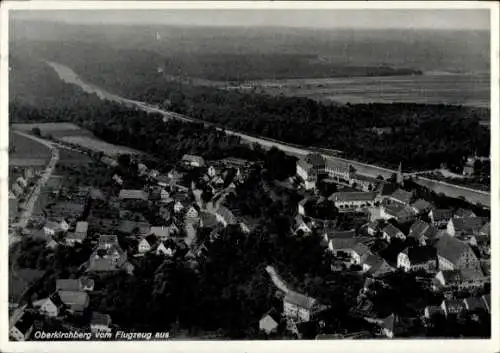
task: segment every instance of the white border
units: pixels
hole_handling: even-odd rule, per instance
[[[492,120],[491,124],[492,188],[491,218],[492,242],[492,263],[491,267],[492,287],[492,338],[488,340],[400,340],[354,341],[271,341],[183,342],[79,342],[71,343],[49,342],[8,342],[8,314],[6,308],[8,300],[6,281],[8,246],[0,246],[1,256],[0,276],[3,280],[0,291],[1,304],[0,339],[0,351],[5,352],[68,352],[108,351],[114,349],[126,351],[178,352],[195,350],[199,352],[243,352],[269,350],[306,351],[367,351],[371,352],[404,351],[408,353],[415,352],[485,352],[500,352],[499,287],[499,272],[498,252],[500,248],[500,241],[496,235],[500,233],[499,222],[497,216],[500,196],[499,181],[499,104],[499,7],[496,2],[442,1],[408,1],[402,2],[388,1],[366,2],[254,2],[244,1],[212,2],[194,1],[190,2],[108,1],[33,1],[9,2],[3,1],[1,5],[1,68],[0,75],[2,86],[0,90],[0,213],[1,239],[7,244],[7,187],[8,99],[8,57],[8,11],[14,9],[37,10],[122,9],[491,9],[491,108]]]

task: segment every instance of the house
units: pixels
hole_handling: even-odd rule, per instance
[[[376,193],[372,192],[338,192],[331,195],[327,200],[333,201],[336,207],[341,209],[344,208],[358,208],[373,205],[376,197]]]
[[[80,221],[76,223],[75,234],[76,235],[84,239],[85,237],[86,239],[88,228],[88,222],[84,221]]]
[[[321,155],[316,153],[312,153],[298,160],[296,166],[296,173],[304,182],[306,189],[310,189],[314,188],[316,183],[318,174],[325,170],[326,161]]]
[[[421,220],[417,220],[416,222],[412,224],[409,231],[408,238],[414,239],[415,243],[419,245],[426,245],[427,241],[435,236],[436,230],[432,225],[426,222]]]
[[[178,200],[174,203],[174,207],[173,208],[175,213],[179,213],[184,209],[184,205]]]
[[[171,230],[169,226],[154,226],[150,228],[150,234],[152,234],[159,238],[162,241],[166,241],[170,236]]]
[[[12,324],[9,330],[9,337],[16,341],[24,341],[28,340],[33,331],[36,316],[33,313],[25,311],[22,315],[17,321]]]
[[[99,248],[109,248],[114,245],[118,245],[118,239],[116,235],[106,235],[102,234],[104,235],[100,235],[98,244]]]
[[[322,305],[315,299],[299,293],[289,290],[285,295],[283,299],[283,308],[285,317],[292,320],[300,322],[308,322],[312,320],[314,316],[325,309],[325,306]]]
[[[458,315],[464,311],[465,311],[465,306],[462,300],[443,300],[441,307],[446,317],[450,316],[454,316]]]
[[[146,165],[142,163],[138,163],[137,165],[137,169],[138,173],[140,176],[144,175],[147,171],[148,169]]]
[[[203,167],[205,164],[203,157],[194,155],[185,154],[182,158],[182,160],[181,160],[183,164],[194,167]]]
[[[389,200],[396,202],[403,205],[408,206],[410,205],[413,194],[412,192],[406,191],[402,189],[398,189],[395,191],[389,196]]]
[[[200,227],[209,228],[213,228],[217,225],[218,221],[217,216],[214,214],[210,212],[209,212],[204,211],[200,212]]]
[[[119,175],[115,174],[114,176],[113,174],[113,181],[119,185],[122,185],[123,184],[123,180]]]
[[[120,247],[117,240],[116,235],[100,235],[99,244],[89,258],[87,270],[89,272],[108,272],[117,271],[123,268],[130,270],[132,268],[127,261],[127,255]]]
[[[23,189],[27,187],[28,184],[27,181],[21,176],[16,179],[16,183],[22,187],[20,188],[24,188]]]
[[[329,178],[335,179],[338,181],[344,181],[348,182],[352,177],[355,172],[351,165],[346,162],[337,159],[329,158],[325,158],[325,169],[324,171],[328,174]]]
[[[46,248],[55,249],[59,246],[59,243],[53,239],[53,237],[49,235],[46,240],[46,244],[45,246]]]
[[[138,244],[138,252],[141,254],[143,254],[151,250],[152,247],[155,243],[152,238],[149,237],[145,237],[141,239]]]
[[[343,258],[350,262],[360,263],[354,259],[356,255],[353,254],[355,246],[360,240],[353,235],[349,232],[345,232],[336,236],[332,236],[326,232],[324,235],[324,239],[328,245],[328,249],[338,258]]]
[[[217,172],[213,165],[210,165],[207,170],[207,173],[210,178],[211,178],[215,177]]]
[[[382,229],[382,238],[389,242],[396,238],[401,240],[405,240],[406,238],[403,232],[399,229],[393,225],[389,223],[387,226]]]
[[[479,234],[480,236],[484,236],[489,238],[491,233],[490,228],[490,222],[487,222],[487,223],[483,225],[483,227],[479,230]]]
[[[393,338],[394,336],[394,332],[395,316],[396,315],[392,314],[384,318],[377,318],[365,317],[365,320],[370,323],[377,324],[375,325],[379,326],[380,331],[380,335],[384,336],[388,338]]]
[[[376,221],[372,221],[374,222],[371,222],[366,225],[366,229],[367,233],[371,236],[373,236],[377,235],[377,234],[380,229],[380,223]]]
[[[199,214],[199,207],[196,205],[192,205],[187,209],[186,214],[186,218],[191,218],[189,219],[197,218]]]
[[[310,198],[307,197],[303,199],[298,203],[298,214],[304,216],[306,215],[305,209],[305,205],[310,201]]]
[[[65,232],[69,229],[69,226],[67,222],[63,219],[57,222],[55,221],[48,221],[44,226],[44,232],[46,236],[52,236],[58,233]]]
[[[111,328],[110,327],[111,323],[111,319],[110,315],[97,312],[92,312],[90,323],[91,332],[93,333],[100,332],[111,332]]]
[[[424,317],[428,320],[437,315],[444,315],[444,312],[441,306],[431,305],[430,306],[426,306],[424,310]]]
[[[152,179],[156,179],[159,175],[160,174],[158,170],[154,169],[153,169],[149,171],[148,176]]]
[[[280,317],[278,313],[273,309],[272,309],[266,313],[259,321],[259,330],[265,332],[266,334],[270,334],[276,332],[278,328],[280,320]]]
[[[119,199],[122,200],[131,200],[148,201],[148,194],[146,191],[142,190],[138,190],[122,189],[119,193]]]
[[[61,300],[64,305],[67,306],[70,311],[74,313],[83,313],[89,304],[89,297],[87,293],[88,292],[65,291],[62,290],[57,292],[57,293]]]
[[[32,304],[35,309],[37,309],[40,314],[50,317],[57,317],[62,309],[63,307],[63,303],[57,293],[55,293],[48,297],[34,301]]]
[[[439,228],[441,228],[446,227],[449,221],[453,216],[453,211],[450,209],[434,209],[429,212],[429,217],[433,225]]]
[[[436,247],[438,256],[438,264],[440,270],[467,269],[480,269],[480,263],[469,244],[463,242],[449,235],[444,235],[439,238],[434,246]]]
[[[230,225],[237,224],[237,220],[236,218],[230,210],[223,206],[220,206],[217,211],[216,214],[217,220],[225,226]]]
[[[83,291],[93,291],[94,289],[94,280],[90,278],[86,277],[81,277],[79,278],[80,286],[80,290]]]
[[[164,187],[171,186],[174,184],[174,180],[171,178],[165,175],[158,175],[156,178],[157,185],[161,187]]]
[[[485,283],[490,279],[485,276],[481,270],[444,270],[439,272],[438,272],[434,279],[433,284],[434,289],[438,290],[441,289],[449,290],[456,289],[460,290],[467,289],[472,289],[479,288],[483,287]]]
[[[471,210],[469,209],[458,208],[454,213],[453,217],[456,218],[466,218],[477,217],[475,213]]]
[[[423,214],[427,214],[432,210],[433,206],[432,204],[427,201],[423,199],[418,199],[413,204],[412,202],[411,207],[416,214],[419,215]]]
[[[56,291],[83,291],[83,288],[84,284],[81,279],[57,279],[56,282]],[[91,280],[92,282],[92,288],[93,286],[93,280]]]
[[[394,270],[384,259],[377,255],[370,253],[366,257],[362,263],[362,268],[365,273],[370,276],[375,277],[379,277],[384,275]]]
[[[447,227],[447,231],[451,236],[470,235],[480,234],[479,233],[485,222],[483,218],[479,217],[469,217],[465,218],[451,218],[448,222]]]
[[[466,310],[469,311],[474,312],[481,311],[488,312],[488,310],[484,301],[481,297],[469,297],[464,299],[463,298],[464,305]]]
[[[156,255],[160,255],[172,257],[174,255],[175,251],[174,248],[173,250],[171,245],[170,245],[167,247],[164,242],[159,242],[156,248],[154,251]]]
[[[393,219],[400,223],[406,223],[413,220],[415,216],[415,214],[412,208],[408,206],[403,205],[399,203],[394,203],[390,204],[385,204],[381,207],[380,214],[381,218],[386,220]]]
[[[422,270],[430,272],[436,270],[438,265],[437,256],[437,252],[435,248],[431,246],[420,246],[407,248],[405,250],[398,254],[397,261],[397,267],[403,269],[408,272],[409,271]]]
[[[360,174],[354,173],[350,178],[350,182],[351,186],[366,192],[370,192],[375,190],[376,186],[381,182],[375,178],[368,176],[367,176]]]
[[[295,218],[296,226],[294,233],[295,234],[297,234],[300,230],[302,233],[303,234],[311,234],[312,232],[312,226],[311,222],[306,222],[306,221],[303,216],[302,217],[299,213]]]

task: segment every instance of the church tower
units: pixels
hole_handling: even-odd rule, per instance
[[[403,186],[404,182],[402,170],[402,163],[400,162],[399,166],[396,180],[397,184]]]

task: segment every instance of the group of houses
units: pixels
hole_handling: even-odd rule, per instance
[[[23,197],[26,193],[29,188],[29,184],[32,183],[37,174],[33,167],[26,167],[22,168],[18,167],[14,167],[13,170],[9,170],[9,178],[14,180],[9,189],[9,224],[14,223]]]
[[[89,317],[88,326],[92,333],[101,332],[111,332],[111,316],[95,311],[89,312],[89,293],[94,290],[94,280],[88,277],[81,277],[77,279],[56,279],[55,290],[49,296],[35,300],[16,309],[16,310],[10,318],[9,328],[9,336],[12,340],[19,341],[25,341],[29,339],[33,332],[35,327],[42,326],[43,317],[54,318],[58,318],[65,317],[69,315],[80,318]]]

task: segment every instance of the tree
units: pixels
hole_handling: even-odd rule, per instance
[[[32,129],[32,133],[36,136],[41,136],[41,131],[39,127],[33,127]]]

